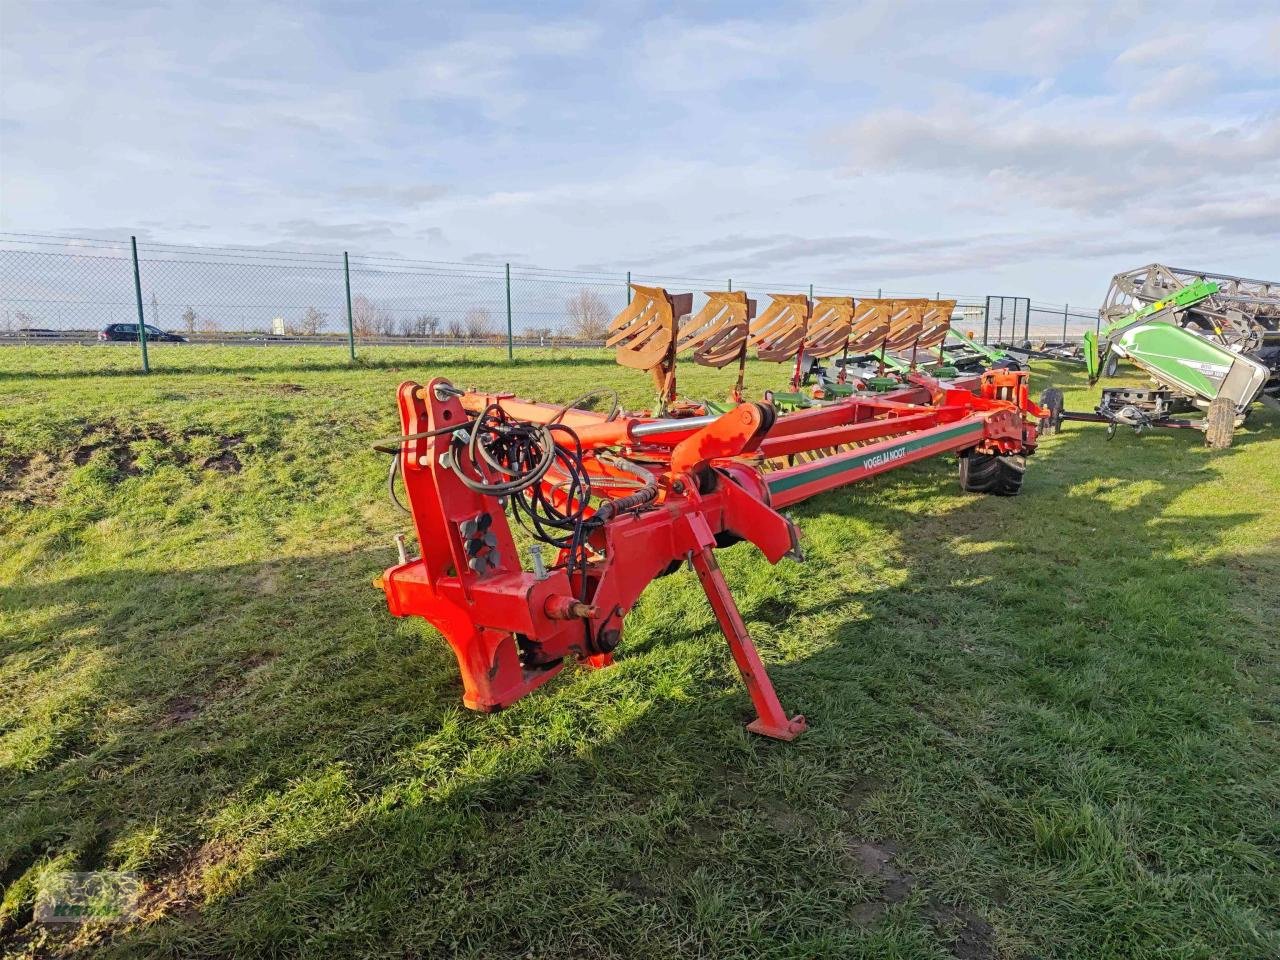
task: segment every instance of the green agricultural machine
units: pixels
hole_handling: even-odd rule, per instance
[[[1105,323],[1097,333],[1086,333],[1084,351],[1090,382],[1115,375],[1123,358],[1152,378],[1151,388],[1123,387],[1105,388],[1093,413],[1063,411],[1061,391],[1046,390],[1041,403],[1052,411],[1051,424],[1054,428],[1063,420],[1106,423],[1109,439],[1124,425],[1139,433],[1154,427],[1201,429],[1208,447],[1229,447],[1235,429],[1245,421],[1253,404],[1259,400],[1277,404],[1280,396],[1280,284],[1180,270],[1155,264],[1115,277],[1101,314]]]

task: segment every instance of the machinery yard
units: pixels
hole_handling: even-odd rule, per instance
[[[608,351],[366,348],[355,367],[320,347],[275,351],[155,344],[150,377],[118,349],[19,346],[0,353],[0,595],[0,942],[15,955],[273,955],[514,957],[1272,957],[1280,950],[1280,634],[1279,413],[1258,405],[1224,450],[1209,449],[1192,429],[1117,434],[1070,421],[1040,440],[1017,497],[982,497],[959,490],[954,457],[932,457],[787,506],[806,558],[772,564],[748,542],[715,553],[782,703],[810,728],[789,744],[745,732],[754,712],[694,571],[656,578],[630,613],[614,667],[598,671],[567,665],[554,681],[490,715],[464,710],[454,655],[421,618],[394,619],[373,579],[398,561],[392,536],[410,526],[386,499],[386,460],[369,445],[401,430],[393,402],[399,383],[445,377],[457,385],[561,404],[606,385],[632,410],[654,405],[653,356],[625,370]],[[148,883],[134,924],[43,926],[32,921],[31,888],[45,869],[134,871]],[[1082,365],[1035,361],[1031,395],[1057,386],[1068,409],[1090,410],[1097,401]],[[719,326],[715,367],[681,365],[680,397],[724,397],[737,371]],[[786,387],[787,365],[744,360],[745,396]]]

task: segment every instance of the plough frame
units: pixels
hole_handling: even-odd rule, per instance
[[[388,568],[378,579],[392,614],[424,616],[444,635],[459,661],[466,707],[487,712],[508,706],[558,673],[569,658],[592,668],[610,664],[627,615],[647,585],[687,561],[697,573],[756,710],[750,731],[789,741],[807,727],[804,719],[784,712],[713,554],[717,547],[747,539],[772,563],[801,555],[798,530],[779,510],[812,496],[950,450],[964,457],[1022,458],[1035,449],[1038,408],[1027,399],[1026,373],[991,370],[969,392],[915,373],[901,389],[878,397],[855,397],[781,417],[765,404],[744,403],[721,415],[660,418],[604,414],[519,400],[511,395],[459,391],[443,379],[401,385],[398,396],[403,431],[397,456],[423,555]],[[534,549],[531,570],[523,569],[506,514],[518,515],[509,498],[477,490],[487,484],[496,488],[534,455],[504,464],[491,453],[517,431],[555,447],[538,451],[556,464],[514,497],[535,494],[579,519],[551,565]]]

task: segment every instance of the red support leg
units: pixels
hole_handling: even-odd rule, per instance
[[[802,715],[788,718],[779,701],[764,666],[748,633],[711,548],[705,546],[691,553],[691,561],[727,640],[734,659],[750,695],[758,716],[747,727],[751,732],[789,742],[808,728]]]

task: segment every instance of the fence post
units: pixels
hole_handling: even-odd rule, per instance
[[[809,284],[809,299],[811,303],[813,300],[813,284]]]
[[[627,304],[630,305],[632,299],[631,280],[631,271],[627,271],[626,291],[627,299]]]
[[[1069,304],[1064,304],[1063,317],[1063,344],[1067,343],[1068,330],[1067,332],[1068,324],[1068,316]]]
[[[732,280],[730,277],[727,281],[727,286],[728,292],[732,292],[733,290]]]
[[[879,299],[883,298],[883,293],[882,288],[878,288],[877,293],[877,299]]]
[[[1030,344],[1029,328],[1030,316],[1030,306],[1031,302],[1029,296],[1026,300],[1026,304],[1024,318],[1024,343]]]
[[[506,263],[505,268],[505,285],[506,307],[508,360],[513,360],[513,332],[510,263]]]
[[[144,313],[140,280],[140,272],[136,236],[132,236],[131,241],[133,269],[138,321],[138,334],[142,357],[142,366],[144,374],[149,373],[149,362]]]
[[[354,328],[348,252],[344,251],[344,274],[348,327],[349,350],[351,363],[354,363],[356,359],[354,333]]]
[[[989,294],[985,299],[984,305],[983,322],[983,339],[982,341],[984,345],[988,345],[989,335],[990,305],[991,297]]]

